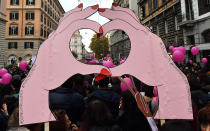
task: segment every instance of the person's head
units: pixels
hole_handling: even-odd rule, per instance
[[[68,117],[65,111],[61,110],[54,110],[53,113],[55,115],[56,119],[56,121],[53,121],[49,123],[50,129],[50,131],[68,131],[70,127],[71,123],[71,122]]]
[[[99,81],[98,80],[99,87],[104,89],[108,88],[108,84],[110,83],[110,77],[107,77],[103,79]]]
[[[82,128],[84,130],[85,130],[93,126],[102,126],[108,124],[112,119],[112,115],[109,109],[106,105],[105,103],[100,100],[94,99],[89,102],[87,107],[83,115]]]
[[[208,128],[210,131],[210,104],[209,104],[203,108],[199,111],[199,116],[198,114],[199,118],[199,121],[201,125],[201,130],[203,131],[207,131]]]
[[[183,120],[172,120],[168,122],[167,122],[161,127],[160,131],[193,131],[193,129],[191,123],[188,122]]]
[[[11,83],[11,87],[14,89],[15,93],[19,93],[19,92],[21,85],[22,81],[21,83],[21,76],[19,75],[14,75]]]

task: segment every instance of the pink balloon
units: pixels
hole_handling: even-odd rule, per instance
[[[196,46],[192,48],[191,51],[192,55],[197,55],[199,51],[199,48]]]
[[[178,46],[178,50],[182,51],[183,54],[187,53],[186,52],[186,51],[185,47],[181,46],[179,48]]]
[[[3,84],[3,82],[1,78],[0,80],[0,84]]]
[[[203,58],[202,61],[205,65],[206,64],[208,60],[206,59],[208,58]]]
[[[1,77],[5,74],[9,72],[4,68],[3,68],[1,69],[0,70],[0,75]]]
[[[174,46],[169,46],[169,51],[172,52],[173,52]]]
[[[109,68],[115,67],[114,66],[114,65],[112,61],[107,61],[103,63],[103,66],[105,66]]]
[[[26,70],[28,65],[26,61],[21,61],[19,65],[19,68],[23,71],[25,71]]]
[[[7,73],[3,75],[2,78],[2,83],[5,84],[9,84],[11,82],[12,78],[12,76],[8,73]]]
[[[134,87],[133,86],[130,78],[124,78],[125,82],[133,89]],[[121,83],[121,91],[123,92],[128,90],[128,89],[122,81]]]
[[[94,59],[95,58],[94,54],[92,54],[90,55],[91,59]]]
[[[155,97],[158,97],[158,92],[157,87],[154,87],[153,89],[153,93]]]
[[[188,61],[190,62],[188,63],[193,64],[193,61],[191,60]]]
[[[176,62],[183,62],[185,58],[185,55],[183,54],[184,53],[179,50],[176,50],[173,54],[173,60]]]
[[[179,48],[175,47],[174,47],[172,51],[173,52],[174,52]]]
[[[107,60],[107,57],[104,57],[104,60]]]

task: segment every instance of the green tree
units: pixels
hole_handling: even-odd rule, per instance
[[[107,55],[109,52],[109,44],[108,39],[107,37],[97,38],[97,34],[95,34],[91,40],[91,43],[89,47],[93,52],[94,54],[95,52],[95,57],[98,59],[100,59]]]

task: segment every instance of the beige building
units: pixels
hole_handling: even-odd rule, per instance
[[[5,45],[6,41],[5,38],[6,22],[7,22],[6,19],[6,8],[7,0],[0,0],[0,68],[4,66],[5,63],[4,59],[5,53]]]
[[[39,47],[42,43],[48,36],[51,32],[57,28],[59,19],[65,12],[58,0],[8,0],[6,8],[7,12],[7,21],[8,21],[6,25],[6,41],[7,39],[6,48],[6,52],[5,59],[7,60],[7,64],[12,64],[10,63],[14,60],[20,60],[18,59],[28,60],[34,55],[36,55]]]
[[[84,53],[83,50],[84,46],[82,42],[82,36],[81,36],[79,31],[78,31],[74,33],[71,38],[70,45],[70,50],[75,52],[77,55],[78,56],[77,59],[80,60],[82,59],[84,55],[82,54]]]

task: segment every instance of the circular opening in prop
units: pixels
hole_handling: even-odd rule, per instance
[[[89,29],[83,29],[75,32],[72,36],[70,42],[70,49],[73,56],[79,61],[85,64],[94,65],[100,65],[105,66],[109,68],[112,68],[124,63],[128,57],[130,52],[131,47],[131,43],[129,38],[127,34],[123,31],[119,30],[114,30],[109,32],[104,36],[103,37],[93,31]]]

